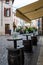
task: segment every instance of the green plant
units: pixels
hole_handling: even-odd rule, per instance
[[[31,27],[29,27],[28,30],[29,33],[33,32],[33,28]]]
[[[33,27],[33,30],[36,31],[37,31],[37,28]]]
[[[23,27],[18,27],[17,29],[16,27],[16,32],[20,32],[22,28]]]

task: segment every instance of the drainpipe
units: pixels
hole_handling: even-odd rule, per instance
[[[3,25],[3,0],[1,0],[1,28]]]
[[[2,34],[3,28],[2,30],[3,24],[3,0],[1,0],[1,36]]]

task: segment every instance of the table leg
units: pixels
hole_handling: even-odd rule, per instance
[[[28,36],[26,36],[26,37],[28,41]]]
[[[17,48],[17,42],[18,41],[14,40],[14,48]]]

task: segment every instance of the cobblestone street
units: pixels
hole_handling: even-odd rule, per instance
[[[9,36],[0,36],[0,65],[8,65],[7,58],[7,49],[6,49],[10,44],[12,47],[12,43],[11,41],[9,45],[9,41],[8,43],[7,38]]]
[[[6,47],[7,48],[9,46],[13,46],[13,42],[11,40],[10,44],[8,40],[7,42],[7,38],[10,36],[0,36],[0,65],[8,65],[7,56],[8,55]],[[36,65],[38,60],[39,60],[38,57],[40,54],[39,55],[40,51],[41,44],[39,43],[42,43],[42,40],[43,37],[40,37],[40,39],[38,43],[38,46],[37,47],[33,47],[33,54],[26,53],[28,54],[24,53],[25,57],[25,61],[24,65],[27,65],[25,64],[30,65],[34,65],[35,64]],[[43,49],[43,48],[42,47],[42,49]],[[42,44],[42,45],[43,45],[43,44]]]

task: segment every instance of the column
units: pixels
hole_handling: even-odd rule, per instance
[[[42,18],[42,36],[43,34],[43,16]]]

